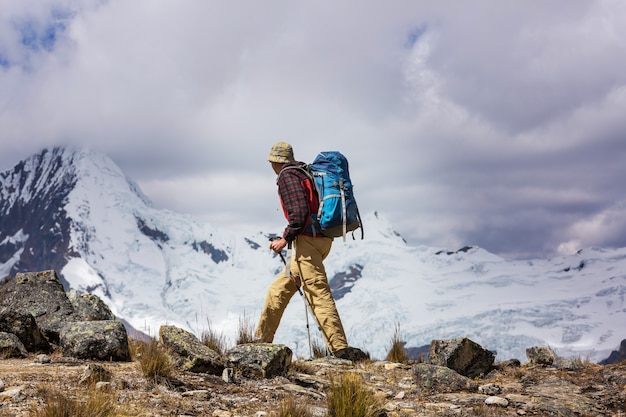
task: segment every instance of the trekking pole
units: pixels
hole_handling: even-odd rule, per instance
[[[288,274],[294,285],[295,285],[298,292],[301,296],[304,302],[308,340],[310,353],[310,357],[313,358],[312,346],[311,342],[310,329],[308,315],[309,310],[315,319],[318,325],[318,328],[323,337],[328,348],[330,346],[329,342],[327,337],[309,301],[306,297],[302,290],[300,285],[298,285],[295,279],[291,273],[290,264],[291,266],[291,260],[292,242],[288,242],[287,261],[281,252],[279,255],[282,261],[285,266],[285,273]],[[271,241],[281,238],[279,237],[271,237],[270,240]]]

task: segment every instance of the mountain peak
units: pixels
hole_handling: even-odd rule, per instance
[[[0,232],[0,242],[6,242],[0,248],[0,277],[30,271],[41,265],[48,269],[60,270],[70,258],[78,255],[75,249],[70,243],[70,233],[73,225],[77,224],[76,220],[97,206],[107,202],[113,197],[132,196],[143,204],[152,205],[136,184],[125,176],[120,168],[107,156],[85,148],[65,147],[54,147],[40,152],[18,163],[12,168],[0,174],[0,214],[2,221]],[[82,214],[67,214],[70,207]]]

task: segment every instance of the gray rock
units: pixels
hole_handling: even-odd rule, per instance
[[[458,339],[438,340],[432,340],[429,353],[429,363],[434,365],[445,366],[456,371],[460,374],[467,377],[472,378],[488,373],[492,368],[495,357],[494,353],[483,348],[481,346],[467,338],[456,338]]]
[[[548,346],[535,346],[526,349],[526,354],[528,359],[531,364],[535,365],[552,366],[557,356],[553,350]]]
[[[168,348],[178,356],[180,360],[180,365],[183,369],[191,372],[206,373],[217,375],[222,375],[224,368],[224,363],[223,359],[219,354],[200,342],[198,338],[192,334],[184,330],[174,326],[161,326],[159,332],[161,343]]]
[[[17,336],[27,350],[33,352],[41,351],[42,352],[51,352],[51,347],[39,328],[32,314],[22,311],[13,311],[5,307],[0,313],[0,332],[12,333]]]
[[[127,334],[122,321],[115,321],[110,309],[95,295],[80,295],[70,290],[69,297],[65,292],[61,282],[53,269],[48,271],[19,273],[14,277],[2,282],[0,286],[0,330],[17,336],[28,352],[39,352],[48,353],[52,350],[50,343],[59,344],[64,355],[82,359],[119,360],[130,360]]]
[[[64,355],[81,359],[89,359],[123,361],[129,361],[130,357],[127,332],[123,325],[120,321],[110,321],[95,321],[73,322],[64,324],[60,331],[60,339],[59,344]]]
[[[45,354],[38,354],[33,360],[34,363],[43,364],[47,364],[52,362],[52,361],[51,357]]]
[[[26,349],[18,337],[11,333],[0,332],[0,358],[22,358],[27,357],[28,353]]]
[[[3,307],[9,311],[27,313],[34,317],[38,327],[50,342],[55,343],[59,341],[59,331],[66,321],[73,321],[73,308],[63,288],[62,284],[53,270],[46,271],[19,273],[13,278],[7,280],[0,287],[0,299]]]
[[[485,404],[488,405],[496,405],[502,407],[508,407],[509,403],[507,399],[495,396],[490,396],[485,400]]]
[[[477,391],[478,384],[470,379],[447,367],[431,364],[421,363],[413,366],[413,381],[419,391],[426,393],[439,392]]]
[[[626,339],[623,339],[618,350],[612,351],[608,358],[599,362],[599,363],[603,365],[612,364],[618,363],[626,359]]]
[[[552,365],[556,368],[558,369],[569,370],[573,370],[577,367],[574,361],[570,359],[558,356],[554,359],[554,360]]]
[[[256,343],[252,344],[244,344],[235,346],[226,353],[226,366],[236,368],[244,377],[263,378],[270,378],[285,375],[287,372],[292,360],[292,351],[286,346],[278,344],[262,343]]]
[[[112,390],[112,386],[111,382],[102,381],[95,383],[95,387],[96,391],[100,391],[109,392]]]
[[[67,293],[67,296],[72,305],[76,321],[114,320],[115,317],[107,305],[97,296],[93,294],[79,294],[76,290],[72,290]]]
[[[488,384],[480,386],[479,385],[478,391],[484,394],[492,396],[495,395],[499,394],[502,392],[502,388],[500,385],[491,383],[493,384]]]
[[[517,359],[511,359],[507,360],[498,362],[495,362],[493,366],[494,369],[503,370],[509,367],[516,367],[516,368],[521,366],[521,362]]]
[[[234,381],[234,370],[231,368],[225,368],[223,371],[222,376],[222,380],[227,383],[233,383]]]
[[[194,398],[200,400],[210,400],[212,396],[212,395],[211,391],[204,389],[197,389],[199,390],[194,390],[186,391],[181,394],[181,397],[186,398]]]
[[[3,403],[9,401],[13,403],[20,403],[26,400],[28,398],[24,392],[25,388],[24,386],[19,386],[17,387],[13,387],[8,389],[4,391],[0,394],[0,403]]]
[[[102,366],[98,364],[93,363],[86,366],[86,368],[82,371],[80,380],[79,381],[80,384],[87,385],[93,384],[101,382],[110,382],[112,376],[110,372],[108,371]]]

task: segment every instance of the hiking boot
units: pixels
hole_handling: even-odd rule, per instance
[[[341,359],[349,360],[353,362],[368,360],[370,359],[370,355],[357,348],[353,347],[346,347],[348,348],[338,350],[338,351],[334,352],[334,356]]]

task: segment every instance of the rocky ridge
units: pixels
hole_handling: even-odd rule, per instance
[[[586,363],[574,369],[561,369],[554,366],[531,364],[520,366],[513,363],[495,366],[488,374],[474,379],[466,378],[445,367],[426,364],[401,364],[384,361],[356,363],[329,358],[308,361],[300,360],[294,361],[285,375],[268,378],[245,377],[238,375],[228,378],[206,373],[177,370],[172,379],[157,384],[142,375],[136,362],[95,362],[52,355],[47,362],[36,357],[0,360],[0,377],[3,387],[0,391],[0,416],[28,416],[35,407],[42,407],[44,400],[41,393],[43,385],[79,398],[89,397],[94,391],[82,382],[94,362],[105,369],[107,377],[91,387],[108,392],[124,413],[118,415],[165,416],[213,416],[224,417],[247,416],[269,416],[276,412],[281,402],[293,397],[299,404],[306,404],[312,416],[324,416],[327,411],[326,399],[331,382],[347,372],[362,376],[363,385],[380,400],[382,407],[381,416],[517,416],[521,415],[556,416],[623,416],[626,411],[626,363],[604,366]]]
[[[623,416],[626,411],[626,362],[601,366],[579,359],[560,358],[547,346],[535,346],[527,349],[528,364],[521,365],[519,360],[495,363],[493,354],[467,338],[432,341],[427,362],[353,361],[329,357],[310,360],[294,359],[289,347],[272,344],[247,344],[233,347],[222,356],[205,346],[191,334],[174,326],[161,326],[159,343],[167,348],[176,362],[175,372],[166,379],[151,379],[144,376],[136,359],[130,356],[127,333],[119,331],[119,322],[91,295],[64,294],[54,270],[17,275],[13,280],[0,284],[1,321],[0,340],[0,416],[27,416],[42,408],[48,399],[43,395],[51,390],[85,402],[97,392],[107,396],[121,411],[116,415],[258,417],[274,414],[282,402],[290,398],[307,406],[312,416],[327,415],[327,399],[331,385],[346,374],[357,375],[364,386],[380,403],[379,416],[506,416],[510,415]]]

